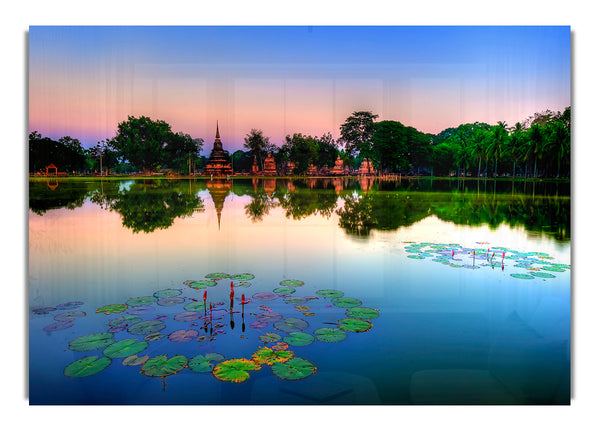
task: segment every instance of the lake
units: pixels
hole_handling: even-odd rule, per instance
[[[249,179],[229,180],[31,180],[29,184],[29,267],[28,271],[29,339],[29,398],[31,404],[254,404],[570,404],[571,260],[570,183],[558,182],[427,178],[386,181],[369,178]]]

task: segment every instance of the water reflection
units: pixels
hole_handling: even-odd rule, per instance
[[[215,206],[219,227],[226,197],[230,194],[252,198],[244,207],[245,216],[254,223],[261,223],[273,208],[282,207],[287,218],[298,220],[314,215],[330,218],[335,213],[339,218],[338,225],[350,236],[369,236],[372,230],[390,231],[409,226],[433,215],[440,219],[457,225],[478,226],[486,225],[493,229],[503,224],[513,227],[523,227],[530,233],[549,236],[559,241],[570,241],[570,183],[463,179],[449,180],[416,179],[397,181],[382,181],[372,178],[345,178],[277,179],[193,180],[83,181],[61,181],[51,184],[41,181],[30,181],[29,206],[34,214],[42,215],[49,210],[60,208],[73,209],[82,206],[87,199],[103,208],[121,214],[123,225],[135,232],[149,232],[170,227],[176,218],[185,217],[205,210],[200,193],[207,191]]]

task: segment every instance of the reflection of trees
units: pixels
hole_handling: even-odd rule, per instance
[[[176,218],[190,216],[195,212],[204,210],[203,202],[196,193],[191,193],[183,187],[178,187],[165,181],[147,181],[142,183],[134,183],[126,190],[120,190],[114,194],[104,196],[110,210],[118,212],[122,218],[123,226],[131,229],[135,233],[141,232],[150,233],[157,229],[165,229],[171,226]]]
[[[435,215],[442,220],[459,225],[477,226],[486,225],[493,229],[505,223],[512,227],[524,227],[527,231],[548,235],[560,241],[568,241],[570,237],[570,199],[557,197],[541,197],[500,195],[468,193],[380,192],[367,194],[361,197],[351,196],[346,198],[343,206],[337,212],[340,218],[338,225],[351,235],[368,235],[372,229],[381,230],[395,230],[402,226],[409,226],[431,215]]]
[[[295,221],[315,214],[319,214],[326,217],[330,217],[337,205],[337,201],[338,197],[334,189],[313,189],[295,188],[295,190],[282,194],[278,196],[280,206],[286,210],[286,217],[292,217]]]
[[[47,210],[61,208],[74,209],[82,206],[86,198],[91,195],[95,187],[95,183],[91,182],[79,182],[59,181],[52,184],[46,181],[29,181],[29,209],[33,212],[39,215],[43,215]]]

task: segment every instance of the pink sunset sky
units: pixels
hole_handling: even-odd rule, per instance
[[[570,28],[564,27],[31,27],[29,37],[29,129],[55,139],[68,135],[81,141],[85,147],[94,146],[97,141],[114,136],[119,122],[126,120],[129,114],[167,121],[174,130],[205,139],[204,154],[211,150],[217,119],[225,149],[232,151],[242,148],[244,136],[253,128],[262,129],[274,144],[281,145],[287,134],[300,133],[320,136],[329,131],[337,140],[340,126],[353,111],[367,110],[379,115],[379,120],[396,120],[423,132],[436,134],[447,128],[477,121],[491,123],[506,121],[509,126],[545,109],[561,111],[570,104]]]

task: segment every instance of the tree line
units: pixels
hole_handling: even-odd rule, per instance
[[[282,174],[286,165],[294,164],[292,174],[305,175],[311,165],[324,172],[333,167],[338,156],[351,171],[357,169],[365,158],[369,159],[377,172],[415,175],[496,177],[500,176],[545,177],[570,177],[570,106],[562,112],[545,111],[538,113],[510,127],[503,121],[493,125],[478,122],[459,125],[436,134],[428,134],[396,121],[389,120],[377,121],[379,116],[369,111],[354,111],[340,127],[340,138],[336,141],[329,132],[320,137],[295,133],[288,135],[280,146],[274,145],[261,129],[251,129],[244,139],[244,150],[238,150],[231,154],[226,151],[235,172],[250,172],[255,161],[261,171],[268,153],[274,157],[278,171]],[[99,142],[94,148],[84,149],[79,141],[68,136],[54,141],[33,131],[29,137],[29,172],[36,172],[51,163],[68,172],[91,172],[109,169],[114,173],[141,172],[148,173],[166,169],[182,174],[200,172],[208,159],[200,154],[204,140],[180,132],[174,133],[168,123],[142,116],[138,118],[129,115],[127,121],[119,123],[116,136]]]

